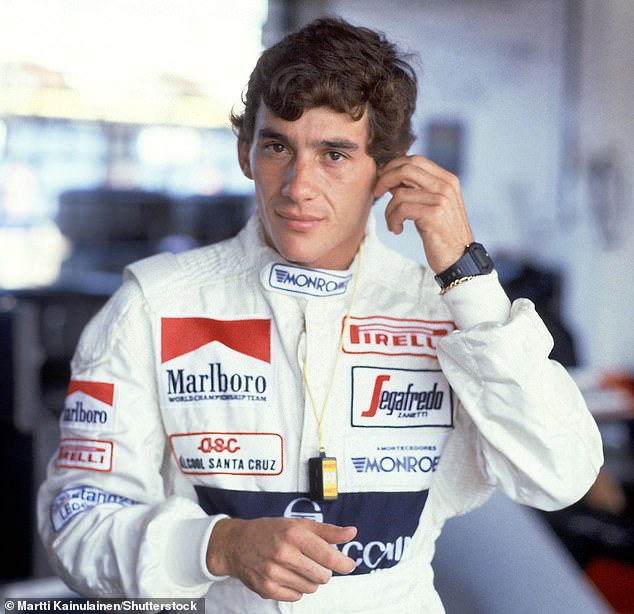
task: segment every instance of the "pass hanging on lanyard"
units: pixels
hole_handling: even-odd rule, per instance
[[[325,501],[336,500],[338,496],[337,467],[337,461],[335,457],[327,457],[322,450],[319,457],[314,457],[309,459],[309,480],[310,496],[313,500],[320,501]]]

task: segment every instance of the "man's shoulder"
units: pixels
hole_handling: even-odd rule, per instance
[[[395,292],[409,294],[418,298],[423,294],[438,294],[438,287],[434,280],[433,272],[422,264],[387,246],[377,238],[372,244],[369,257],[373,281]]]
[[[235,278],[248,268],[247,260],[242,252],[237,237],[217,243],[196,248],[179,253],[160,253],[133,263],[126,268],[126,276],[135,278],[146,296],[178,291],[186,288],[199,287],[206,284],[221,283],[225,280]]]

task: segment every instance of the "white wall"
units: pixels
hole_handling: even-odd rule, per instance
[[[633,150],[634,50],[634,2],[630,0],[394,0],[387,5],[383,0],[321,0],[312,10],[308,1],[297,14],[304,21],[328,12],[381,30],[407,50],[415,51],[420,57],[421,87],[416,123],[420,132],[431,118],[464,120],[468,130],[465,145],[466,167],[460,178],[475,235],[495,254],[503,250],[564,273],[563,314],[578,343],[582,363],[597,366],[634,368],[634,327],[631,304],[634,298],[634,253],[632,203]],[[599,214],[587,180],[590,160],[608,156],[620,173],[617,188],[606,186],[616,196],[602,200]],[[386,236],[386,241],[414,258],[423,261],[418,239],[410,228],[403,239]],[[597,223],[597,216],[610,222],[605,233]],[[413,146],[424,153],[424,141]]]
[[[560,255],[567,264],[570,273],[567,309],[584,344],[582,353],[589,363],[634,370],[634,207],[632,180],[634,173],[634,3],[630,0],[584,0],[582,15],[578,140],[576,154],[576,196],[579,206],[571,230],[565,237]],[[604,159],[614,165],[615,179],[599,190],[601,198],[596,199],[590,185],[588,169],[593,159]],[[612,236],[611,241],[606,243],[604,225]]]
[[[455,0],[448,2],[421,2],[413,0],[396,0],[387,11],[385,3],[372,0],[332,0],[332,10],[356,22],[381,29],[407,49],[415,51],[420,57],[421,86],[416,122],[420,132],[430,119],[460,120],[466,124],[465,168],[460,178],[470,211],[471,222],[478,237],[493,251],[500,247],[524,245],[530,233],[530,244],[543,244],[550,240],[548,229],[552,227],[558,190],[558,167],[560,156],[560,112],[562,81],[562,42],[563,4],[561,0],[508,1],[503,3],[487,1]],[[425,143],[421,140],[413,149],[423,151]]]

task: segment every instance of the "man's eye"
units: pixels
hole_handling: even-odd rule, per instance
[[[285,147],[283,144],[279,143],[270,143],[265,146],[265,148],[274,153],[282,153],[285,151]]]
[[[345,155],[340,152],[336,151],[332,151],[327,153],[327,157],[332,161],[336,162],[345,159]]]

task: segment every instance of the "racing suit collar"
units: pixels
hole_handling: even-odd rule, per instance
[[[241,234],[241,238],[244,244],[249,246],[259,270],[260,281],[265,290],[297,297],[327,299],[341,297],[347,294],[352,286],[354,274],[357,264],[358,253],[347,270],[332,270],[309,268],[289,262],[266,243],[262,225],[256,212],[252,217]],[[372,214],[367,223],[364,241],[366,245],[375,239],[375,222]]]

